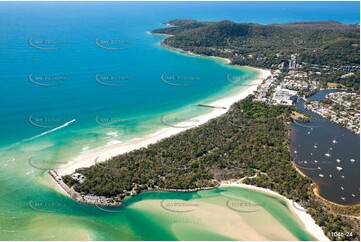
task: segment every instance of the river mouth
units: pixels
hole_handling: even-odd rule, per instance
[[[305,109],[303,105],[303,101],[296,103],[296,108],[312,117],[311,121],[306,123],[300,122],[296,122],[291,125],[291,139],[290,146],[292,155],[294,159],[294,164],[304,174],[317,184],[320,196],[331,202],[343,205],[352,205],[359,204],[360,198],[359,184],[360,170],[360,136],[335,123],[331,122],[317,114]],[[310,97],[309,100],[320,100],[324,98],[326,94],[342,90],[323,90]]]

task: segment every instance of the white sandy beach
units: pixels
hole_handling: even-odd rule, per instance
[[[72,174],[77,168],[88,167],[95,164],[95,159],[98,158],[96,162],[101,162],[118,155],[153,144],[160,140],[171,136],[190,128],[195,127],[194,122],[190,121],[190,122],[186,121],[179,123],[177,128],[171,127],[164,128],[154,133],[128,141],[103,147],[78,156],[73,159],[66,164],[60,167],[57,171],[59,175]],[[246,68],[252,68],[260,72],[258,77],[251,81],[251,85],[241,87],[241,89],[232,95],[208,104],[215,106],[226,107],[226,109],[219,109],[217,108],[206,114],[196,117],[197,121],[198,121],[196,126],[203,124],[212,119],[226,113],[230,106],[234,103],[246,97],[254,92],[259,84],[271,74],[270,70],[260,69],[249,67]],[[179,126],[184,127],[188,128],[179,128]]]
[[[283,199],[288,202],[287,203],[289,208],[292,212],[293,213],[297,215],[304,225],[304,228],[314,237],[319,241],[329,241],[329,239],[324,234],[322,229],[318,226],[313,218],[308,214],[304,211],[302,207],[293,201],[283,196],[278,193],[271,190],[251,185],[243,184],[236,181],[232,182],[224,181],[226,182],[222,182],[220,187],[237,187],[250,189],[254,190],[275,196]],[[301,209],[297,209],[294,207],[294,203],[297,207]]]

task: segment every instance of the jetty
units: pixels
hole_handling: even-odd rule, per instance
[[[209,105],[205,104],[198,104],[197,106],[205,107],[210,108],[225,109],[226,109],[226,107],[222,107]]]

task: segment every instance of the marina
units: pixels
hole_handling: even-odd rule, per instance
[[[310,111],[304,108],[304,100],[296,103],[297,108],[312,117],[310,122],[293,123],[291,126],[291,148],[294,158],[294,162],[304,174],[312,179],[316,183],[319,188],[319,195],[326,199],[337,204],[348,205],[358,204],[360,195],[359,187],[360,167],[360,158],[359,153],[360,139],[359,135]],[[308,98],[308,100],[322,100],[328,93],[337,92],[337,90],[323,90]],[[315,171],[322,171],[321,175]],[[312,143],[308,142],[312,139]],[[298,165],[302,162],[302,166]]]

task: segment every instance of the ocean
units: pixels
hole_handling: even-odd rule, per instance
[[[161,47],[158,43],[165,37],[148,34],[152,29],[164,27],[163,22],[179,18],[191,18],[199,20],[214,21],[227,19],[238,22],[253,22],[262,24],[317,20],[335,20],[345,23],[359,23],[359,2],[275,2],[229,2],[225,3],[209,2],[204,3],[196,2],[86,2],[56,2],[52,3],[30,2],[1,2],[0,7],[0,136],[0,201],[0,238],[4,240],[48,240],[91,239],[120,240],[179,239],[179,231],[191,230],[189,225],[173,228],[168,227],[159,229],[164,222],[161,218],[153,219],[149,216],[141,224],[146,213],[140,208],[124,207],[125,212],[108,212],[97,208],[76,203],[55,190],[45,170],[58,167],[73,157],[96,148],[137,138],[167,126],[161,121],[165,114],[180,120],[187,119],[208,112],[208,109],[198,107],[197,103],[208,103],[235,92],[239,87],[227,82],[227,75],[240,76],[244,84],[257,76],[257,72],[245,68],[228,66],[224,61],[178,53]],[[298,239],[310,239],[309,235],[302,228],[294,216],[283,211],[281,202],[269,203],[269,210],[279,211],[279,216],[272,214],[279,220],[282,216],[290,223],[279,222]],[[164,199],[157,192],[139,196],[143,201]],[[209,239],[210,229],[199,228],[196,239]],[[192,199],[194,195],[169,193],[167,198]],[[250,191],[233,189],[232,192],[240,196]],[[220,240],[232,239],[219,234],[213,238]],[[209,192],[215,197],[220,191]],[[257,219],[257,214],[248,219]],[[261,196],[256,191],[253,196]]]

